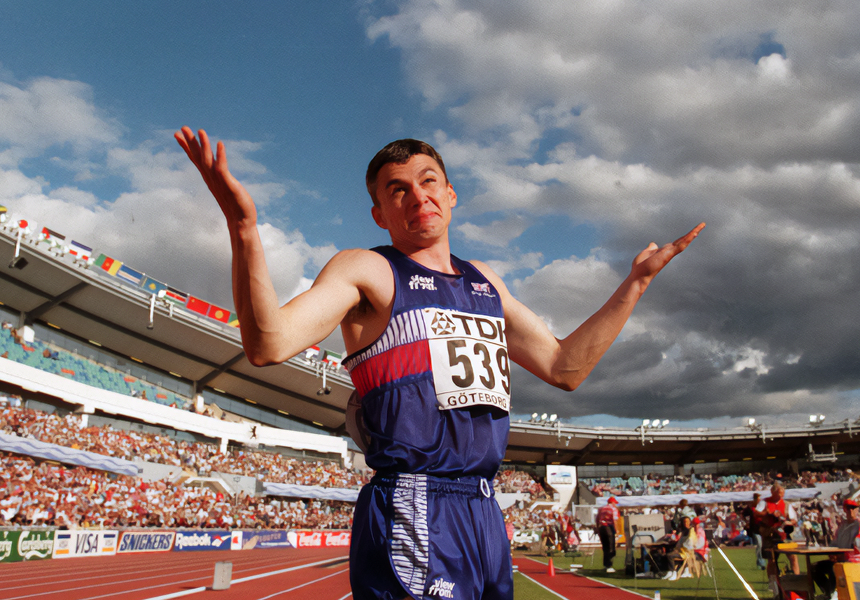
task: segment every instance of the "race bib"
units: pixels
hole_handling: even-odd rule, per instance
[[[480,405],[492,406],[510,412],[510,367],[505,340],[504,319],[435,308],[424,308],[422,313],[428,337],[433,375],[439,409],[444,410]]]

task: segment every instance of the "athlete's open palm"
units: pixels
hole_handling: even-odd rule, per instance
[[[187,125],[173,135],[197,168],[209,189],[216,199],[227,220],[229,229],[243,225],[256,225],[257,214],[253,199],[241,183],[230,173],[223,142],[218,142],[214,155],[207,133],[202,129],[198,131],[199,140]]]
[[[705,227],[705,223],[700,223],[687,234],[671,243],[659,247],[653,242],[645,249],[637,255],[633,262],[632,274],[649,282],[676,256],[684,250],[698,235],[701,230]]]

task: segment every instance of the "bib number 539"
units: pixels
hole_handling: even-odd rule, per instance
[[[509,412],[510,396],[510,367],[504,335],[504,319],[442,309],[433,308],[422,311],[427,333],[437,402],[440,409],[447,410],[481,405],[495,407]]]
[[[498,347],[491,350],[485,343],[475,342],[470,349],[467,340],[460,339],[447,340],[447,349],[449,360],[449,365],[452,369],[451,380],[457,387],[465,389],[473,387],[476,375],[476,366],[478,380],[483,387],[489,390],[495,389],[498,382],[506,394],[510,394],[510,369],[506,347]],[[462,375],[457,374],[457,366],[462,366]]]

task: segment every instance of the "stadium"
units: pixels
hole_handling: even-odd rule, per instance
[[[341,566],[349,539],[351,505],[369,474],[358,447],[345,435],[345,410],[352,388],[338,353],[314,347],[278,366],[254,368],[243,354],[235,314],[182,290],[181,282],[160,282],[99,251],[87,240],[72,240],[47,226],[37,229],[10,208],[0,227],[0,256],[9,263],[0,273],[2,434],[5,487],[0,501],[6,562],[72,557],[102,569],[98,561],[135,562],[135,569],[163,569],[173,550],[208,549],[242,566],[236,548],[302,549],[315,569]],[[581,581],[598,584],[597,541],[592,529],[594,510],[612,496],[633,512],[667,516],[683,497],[709,517],[710,543],[728,542],[744,530],[735,509],[776,480],[788,484],[787,498],[802,502],[813,523],[837,512],[835,500],[856,493],[860,422],[827,423],[818,414],[796,427],[769,428],[751,421],[732,430],[679,430],[655,418],[632,430],[578,427],[538,414],[512,423],[505,463],[495,482],[497,497],[509,521],[519,577],[517,597],[570,596],[583,593]],[[618,564],[630,577],[594,591],[596,597],[614,597],[624,587],[650,596],[661,581],[637,576],[636,535]],[[747,597],[730,572],[712,567],[707,572],[713,583],[696,580],[696,594]],[[65,598],[101,596],[74,595],[70,586],[55,582],[47,594]],[[342,568],[329,581],[335,595],[349,588]],[[172,597],[129,587],[118,593],[134,598]],[[589,572],[597,578],[555,575],[556,569]],[[748,560],[751,554],[736,548],[734,561]],[[663,583],[665,597],[680,597]]]

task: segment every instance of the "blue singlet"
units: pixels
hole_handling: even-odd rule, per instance
[[[350,554],[350,577],[355,600],[403,598],[407,594],[415,598],[500,599],[513,598],[510,550],[500,509],[493,496],[492,481],[504,455],[508,439],[510,399],[510,370],[505,340],[503,311],[497,290],[470,263],[451,257],[457,276],[428,270],[390,246],[372,249],[388,259],[395,279],[395,298],[387,330],[371,345],[344,360],[356,387],[358,428],[367,464],[378,471],[372,482],[362,489],[355,511]]]

